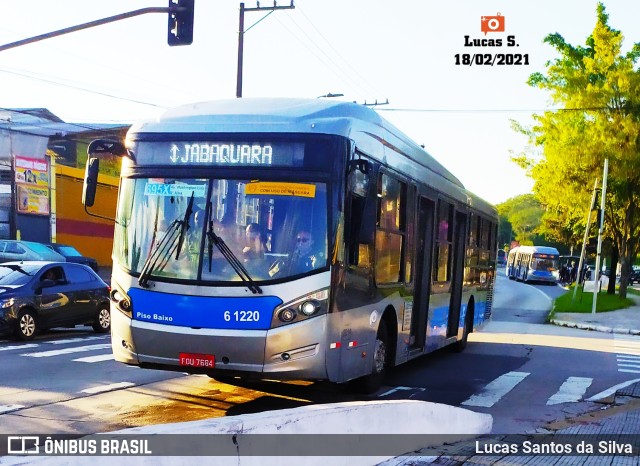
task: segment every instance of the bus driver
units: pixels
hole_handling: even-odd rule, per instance
[[[309,231],[301,230],[296,236],[296,243],[292,257],[291,270],[292,273],[302,273],[314,269],[319,259],[317,256],[312,253],[314,242]]]

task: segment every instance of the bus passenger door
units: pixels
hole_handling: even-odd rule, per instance
[[[418,210],[416,272],[414,294],[414,304],[411,325],[411,347],[422,349],[426,343],[427,320],[431,287],[432,253],[433,249],[435,202],[425,197],[420,196]]]
[[[467,227],[467,214],[455,211],[455,228],[453,240],[453,253],[452,264],[451,287],[450,289],[451,297],[448,322],[447,337],[457,336],[460,322],[461,299],[464,269],[465,242]]]

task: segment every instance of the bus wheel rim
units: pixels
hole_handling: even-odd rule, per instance
[[[374,354],[374,369],[376,373],[380,373],[384,370],[386,357],[386,350],[385,343],[380,340],[376,340],[376,344]]]

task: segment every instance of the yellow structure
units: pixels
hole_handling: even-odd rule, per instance
[[[101,266],[112,266],[111,255],[113,244],[114,222],[91,216],[86,213],[81,201],[84,176],[84,170],[56,164],[55,169],[56,243],[71,244],[84,255],[95,258]],[[96,198],[96,204],[88,209],[93,213],[106,217],[115,218],[119,179],[116,177],[99,174]]]

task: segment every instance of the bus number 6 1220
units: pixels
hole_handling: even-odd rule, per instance
[[[259,311],[247,311],[244,310],[240,311],[224,311],[224,320],[228,322],[232,320],[236,322],[255,322],[259,321],[260,317]]]

